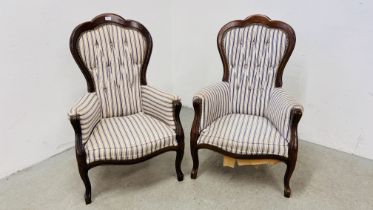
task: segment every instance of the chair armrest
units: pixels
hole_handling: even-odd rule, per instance
[[[176,121],[178,117],[174,106],[179,105],[181,109],[180,97],[174,95],[166,93],[148,85],[142,85],[141,88],[142,107],[144,113],[160,120],[173,129],[176,130]]]
[[[87,142],[91,133],[96,125],[100,120],[102,118],[102,114],[101,105],[96,93],[87,93],[73,105],[68,114],[69,117],[74,129],[77,136],[81,135],[81,140],[84,145]]]
[[[196,114],[194,123],[194,127],[198,126],[198,130],[192,129],[199,132],[204,129],[214,121],[218,118],[223,116],[229,112],[229,84],[226,82],[219,82],[219,83],[209,86],[203,89],[196,94],[193,98],[193,104]],[[200,115],[199,117],[196,115]]]
[[[292,127],[296,131],[298,123],[302,115],[303,111],[303,106],[295,101],[295,99],[288,95],[283,89],[279,88],[274,88],[270,94],[269,102],[264,114],[275,126],[287,141],[290,142],[295,137],[292,137]]]

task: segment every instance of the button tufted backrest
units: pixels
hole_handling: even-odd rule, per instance
[[[279,28],[273,28],[261,23],[257,23],[253,23],[235,27],[231,27],[224,31],[221,44],[228,71],[228,80],[230,88],[230,112],[257,115],[262,116],[269,99],[271,89],[275,87],[278,74],[279,68],[283,60],[289,45],[289,40],[286,32]]]
[[[141,100],[141,83],[146,83],[144,74],[146,69],[142,67],[147,64],[150,55],[149,46],[150,33],[148,37],[141,30],[147,31],[143,26],[134,21],[127,21],[116,15],[104,15],[95,18],[90,22],[83,23],[74,30],[71,41],[72,52],[75,59],[85,75],[88,83],[89,90],[93,89],[98,95],[101,103],[103,118],[123,116],[134,114],[142,111]],[[109,16],[109,21],[106,20]]]

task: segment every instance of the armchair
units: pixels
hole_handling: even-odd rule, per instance
[[[87,170],[100,165],[111,164],[133,164],[141,162],[168,151],[176,151],[175,166],[178,180],[183,181],[183,174],[181,170],[181,163],[184,152],[184,135],[179,116],[181,105],[179,97],[166,93],[148,85],[146,79],[146,72],[152,49],[152,38],[147,29],[141,23],[131,20],[126,20],[116,14],[102,14],[87,22],[81,24],[73,30],[70,40],[70,47],[71,53],[86,79],[88,91],[70,110],[68,114],[75,133],[75,149],[79,172],[85,186],[85,201],[88,205],[91,201],[91,186]]]
[[[275,159],[284,162],[287,166],[284,178],[284,196],[290,197],[291,191],[289,184],[291,176],[294,170],[297,158],[298,144],[297,127],[303,112],[303,107],[287,94],[282,88],[282,75],[286,64],[294,48],[296,38],[293,29],[284,22],[272,20],[265,16],[255,15],[242,20],[233,21],[223,26],[218,35],[217,42],[220,55],[223,63],[224,71],[222,82],[204,89],[197,93],[193,99],[193,104],[195,115],[191,131],[191,153],[193,160],[193,168],[191,174],[192,179],[196,179],[199,165],[198,149],[209,149],[236,159]]]

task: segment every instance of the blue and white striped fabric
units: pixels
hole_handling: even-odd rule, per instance
[[[198,140],[198,144],[206,144],[215,146],[232,153],[246,155],[259,155],[263,154],[276,155],[287,157],[288,155],[288,143],[272,123],[264,117],[244,114],[228,114],[216,120],[212,124],[202,131]]]
[[[100,120],[102,116],[101,105],[98,98],[96,93],[87,93],[73,105],[68,114],[70,118],[77,117],[79,118],[81,128],[82,136],[82,141],[84,145],[87,142],[89,137],[96,125]]]
[[[201,116],[200,125],[200,130],[202,130],[212,123],[216,119],[223,116],[229,112],[229,84],[226,82],[221,82],[216,84],[209,86],[201,90],[194,96],[193,101],[201,98],[202,104]]]
[[[143,113],[139,113],[133,115],[122,117],[103,118],[97,125],[90,137],[88,142],[85,145],[85,149],[87,156],[87,163],[104,160],[130,160],[140,158],[163,148],[170,146],[177,146],[176,135],[174,130],[162,122],[154,118]]]
[[[270,28],[258,23],[243,27],[233,28],[226,32],[223,41],[225,55],[227,59],[229,70],[229,83],[224,82],[216,86],[212,86],[204,89],[193,98],[202,100],[200,135],[197,143],[212,145],[232,153],[246,155],[259,155],[264,154],[288,157],[288,144],[290,140],[291,110],[296,109],[303,111],[303,107],[290,97],[281,88],[275,88],[276,75],[281,61],[288,46],[288,40],[283,30]]]
[[[78,51],[84,63],[89,70],[94,80],[96,89],[94,93],[88,93],[75,104],[69,112],[70,119],[76,118],[80,121],[83,143],[87,157],[87,163],[105,160],[129,160],[141,158],[166,147],[178,146],[176,139],[176,129],[173,102],[181,99],[149,86],[140,86],[141,68],[145,59],[146,45],[145,37],[137,30],[125,28],[115,24],[104,24],[82,34],[78,41]]]
[[[231,109],[232,113],[250,114],[254,115],[263,116],[267,104],[269,99],[269,95],[275,83],[277,70],[288,44],[286,34],[279,29],[268,28],[262,25],[255,24],[245,27],[235,28],[225,33],[224,46],[229,68],[230,100]]]
[[[265,115],[276,127],[288,142],[290,140],[291,112],[292,109],[300,109],[303,113],[303,106],[295,101],[295,99],[290,96],[281,88],[273,88],[270,94],[270,99],[266,110],[265,111]]]
[[[146,44],[144,36],[137,30],[125,28],[115,24],[104,24],[92,30],[83,33],[78,41],[78,50],[83,61],[89,70],[93,77],[95,82],[96,90],[100,99],[103,114],[103,118],[123,116],[137,113],[142,111],[141,104],[140,72],[144,60],[146,48]]]
[[[147,85],[145,86],[141,86],[143,111],[144,113],[153,117],[160,120],[170,127],[175,130],[176,129],[173,102],[181,99],[179,97],[159,90],[153,87]]]

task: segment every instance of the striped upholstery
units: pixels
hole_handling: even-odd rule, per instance
[[[138,30],[124,27],[115,23],[104,23],[91,30],[85,31],[79,36],[76,47],[83,62],[94,80],[95,92],[84,95],[69,111],[70,120],[79,120],[81,128],[82,144],[86,153],[86,163],[108,160],[129,160],[138,159],[165,148],[178,146],[176,138],[176,128],[174,102],[181,101],[179,97],[164,92],[149,86],[141,86],[141,70],[144,63],[147,49],[146,38]],[[76,129],[76,134],[80,136],[80,131]]]
[[[147,85],[148,86],[141,86],[142,101],[143,111],[144,113],[160,120],[170,127],[175,130],[176,128],[174,116],[174,111],[173,102],[179,100],[180,100],[180,98],[176,96],[169,94]]]
[[[83,61],[94,78],[96,90],[100,99],[104,118],[130,115],[141,111],[140,71],[145,58],[146,44],[145,39],[141,33],[133,29],[124,28],[115,24],[104,24],[82,34],[78,41],[78,50]]]
[[[83,144],[87,142],[90,135],[93,130],[98,122],[100,121],[102,115],[101,106],[101,105],[98,98],[96,93],[86,93],[84,96],[73,105],[68,114],[70,118],[78,117],[80,121],[81,130],[82,134],[82,138]]]
[[[265,115],[268,119],[272,120],[271,121],[281,133],[284,137],[285,139],[290,140],[290,123],[291,119],[290,118],[290,114],[292,109],[298,109],[302,111],[303,113],[303,106],[298,103],[283,90],[284,89],[279,88],[275,88],[271,90],[270,99],[266,110],[265,111]]]
[[[221,82],[214,85],[212,85],[203,89],[194,96],[193,101],[201,98],[202,104],[201,116],[200,125],[200,130],[202,130],[212,123],[216,119],[223,116],[228,113],[229,109],[229,84],[225,82]]]
[[[259,24],[252,24],[247,26],[233,28],[224,33],[223,46],[229,69],[229,80],[204,89],[193,98],[202,100],[200,134],[197,144],[205,144],[212,145],[229,152],[244,155],[255,155],[262,154],[288,157],[288,142],[290,142],[290,128],[291,118],[290,114],[292,109],[299,109],[303,111],[303,107],[297,103],[280,88],[275,88],[276,74],[288,45],[288,40],[285,33],[279,29],[270,28]]]
[[[176,136],[175,131],[162,122],[154,118],[143,113],[140,113],[124,117],[103,118],[97,125],[85,146],[87,157],[87,163],[104,160],[129,160],[139,158],[166,147],[171,146],[177,146]]]
[[[253,114],[254,115],[263,116],[268,102],[271,90],[274,86],[277,72],[280,62],[284,55],[285,50],[287,46],[287,38],[285,33],[279,29],[268,28],[265,26],[257,24],[253,24],[245,27],[235,28],[230,30],[225,34],[224,43],[225,54],[227,58],[229,69],[230,97],[231,113]]]
[[[278,155],[288,157],[288,143],[270,121],[264,117],[244,114],[228,114],[215,121],[203,131],[202,131],[198,140],[198,144],[207,144],[215,146],[232,153],[246,155],[256,155],[261,154]]]

